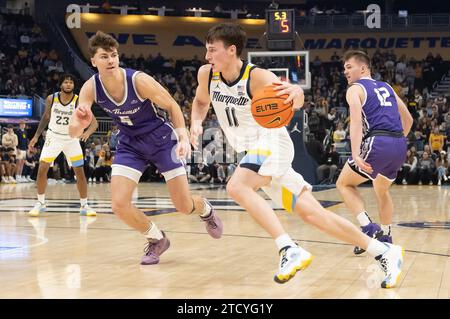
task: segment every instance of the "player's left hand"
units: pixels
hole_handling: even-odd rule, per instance
[[[355,157],[354,158],[355,164],[365,172],[370,174],[373,173],[373,169],[371,165],[363,160],[361,157],[357,156]]]
[[[182,129],[184,130],[177,130],[177,132],[179,140],[176,149],[176,155],[178,159],[183,159],[190,158],[191,154],[191,146],[188,135],[186,129]]]
[[[275,91],[279,91],[276,96],[280,96],[286,94],[288,95],[288,97],[284,102],[284,104],[289,104],[292,100],[293,102],[293,106],[294,110],[300,109],[303,106],[304,102],[304,92],[302,88],[298,85],[295,85],[288,82],[282,81],[284,82],[275,82],[273,83]]]

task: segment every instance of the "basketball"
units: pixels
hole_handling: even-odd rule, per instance
[[[274,89],[275,85],[268,85],[255,93],[252,99],[251,110],[253,117],[258,124],[266,128],[279,128],[288,125],[294,114],[292,101],[288,104],[283,103],[288,96],[287,94],[276,96],[277,92]]]

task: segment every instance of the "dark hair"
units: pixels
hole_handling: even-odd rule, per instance
[[[240,56],[244,48],[246,41],[246,34],[241,26],[233,23],[223,23],[210,28],[206,36],[206,42],[211,43],[217,40],[223,41],[225,47],[228,47],[232,45],[236,45],[236,52],[238,57]]]
[[[62,84],[66,79],[71,80],[74,82],[74,86],[76,82],[76,77],[74,75],[67,73],[62,75],[61,75],[58,82],[58,87],[61,87]]]
[[[350,59],[353,58],[358,61],[363,63],[367,65],[370,70],[371,66],[371,60],[367,53],[363,51],[357,50],[352,50],[348,51],[344,54],[343,59],[344,63]]]
[[[13,125],[12,124],[8,124],[7,126],[8,130],[9,128],[13,128]]]
[[[117,49],[119,48],[119,44],[115,38],[110,35],[105,33],[101,31],[97,31],[97,33],[90,38],[89,37],[88,45],[88,49],[91,56],[92,58],[96,53],[99,48],[105,49],[103,50],[107,51],[112,51],[113,48]]]

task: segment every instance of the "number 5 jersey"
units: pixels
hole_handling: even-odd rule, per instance
[[[162,125],[167,122],[150,100],[144,99],[138,95],[137,90],[135,85],[136,77],[140,72],[132,69],[125,69],[121,68],[125,79],[124,84],[125,92],[122,101],[118,102],[113,99],[108,93],[104,86],[98,73],[93,76],[94,82],[95,102],[117,123],[121,134],[127,135],[131,137],[140,135],[144,135],[154,131]]]

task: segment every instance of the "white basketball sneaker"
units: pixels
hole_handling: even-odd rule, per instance
[[[280,250],[280,260],[278,273],[274,277],[275,282],[282,284],[288,281],[295,276],[298,271],[306,269],[311,262],[313,257],[309,252],[297,246],[296,247],[286,246]]]
[[[33,208],[29,211],[28,216],[33,217],[37,217],[41,214],[46,212],[46,207],[45,203],[42,203],[38,201]]]
[[[401,267],[403,262],[404,250],[401,246],[391,244],[387,243],[383,243],[390,248],[382,255],[378,256],[375,258],[380,264],[380,266],[384,273],[385,277],[382,282],[381,285],[382,288],[393,288],[398,282],[400,278],[401,272]]]
[[[90,217],[97,216],[97,215],[96,211],[91,208],[87,204],[85,205],[80,207],[80,215],[82,216],[86,216]]]

